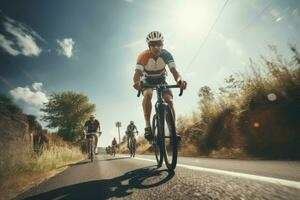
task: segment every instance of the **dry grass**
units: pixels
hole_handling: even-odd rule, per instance
[[[183,144],[185,145],[180,145],[179,150],[179,156],[199,156],[199,154],[197,146],[196,146],[193,144]]]
[[[0,153],[1,157],[0,168],[0,197],[3,199],[9,199],[15,196],[20,192],[24,191],[24,188],[28,189],[27,185],[32,185],[38,180],[44,180],[45,177],[49,176],[52,170],[56,170],[59,168],[75,161],[78,161],[84,158],[84,156],[81,152],[78,147],[67,144],[61,140],[53,136],[56,140],[50,140],[50,144],[39,157],[33,152],[31,144],[21,138],[1,138],[1,144],[2,148]],[[58,145],[54,142],[56,141]]]
[[[272,46],[270,48],[274,55],[269,58],[262,57],[261,62],[258,64],[250,60],[250,67],[251,73],[244,75],[239,74],[233,75],[225,79],[225,85],[219,89],[219,93],[214,93],[208,86],[202,87],[199,91],[199,111],[195,111],[192,115],[178,117],[177,124],[177,129],[183,140],[183,146],[189,150],[189,145],[195,146],[198,154],[213,157],[223,156],[234,157],[244,157],[247,153],[257,156],[277,158],[300,158],[300,127],[297,121],[300,117],[300,58],[299,54],[295,48],[291,47],[294,56],[290,59],[285,59],[278,53],[276,48]],[[188,150],[183,154],[189,154]],[[192,152],[195,154],[195,147]]]

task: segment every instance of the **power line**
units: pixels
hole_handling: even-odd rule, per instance
[[[186,68],[185,71],[186,72],[193,63],[198,56],[202,48],[206,42],[211,32],[218,21],[224,10],[226,6],[229,1],[230,0],[226,0],[226,1],[223,6],[219,13],[219,14],[215,20],[208,33],[202,43],[201,43],[199,48],[195,55],[192,59],[191,61]]]

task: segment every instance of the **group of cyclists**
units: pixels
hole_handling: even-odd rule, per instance
[[[94,115],[90,115],[90,116],[89,120],[86,121],[84,125],[84,130],[83,132],[87,139],[94,137],[95,144],[94,145],[94,152],[97,153],[98,137],[99,134],[101,134],[101,130],[99,121],[97,119],[96,120]],[[135,125],[133,121],[130,121],[129,125],[128,125],[126,130],[127,146],[130,150],[130,140],[135,144],[136,140],[135,137],[135,133],[139,134],[138,133],[137,127]],[[110,145],[105,149],[107,154],[115,155],[116,151],[117,147],[118,149],[118,144],[116,138],[114,137]],[[89,145],[90,145],[87,141],[87,149],[90,149]]]
[[[152,31],[147,35],[146,40],[148,48],[139,54],[137,61],[133,78],[133,87],[138,91],[142,91],[143,97],[144,95],[142,104],[144,115],[145,125],[145,129],[144,136],[150,143],[153,139],[153,133],[152,133],[150,120],[152,107],[151,101],[153,92],[153,88],[148,88],[146,89],[142,88],[142,84],[166,84],[166,77],[167,75],[166,66],[168,66],[169,70],[172,74],[176,82],[182,90],[185,90],[187,86],[187,82],[183,80],[177,69],[174,59],[170,52],[163,48],[164,40],[163,34],[158,31]],[[87,138],[94,137],[95,145],[95,152],[98,142],[98,138],[97,133],[101,134],[100,129],[100,124],[98,120],[96,120],[94,115],[91,115],[89,120],[85,123],[84,128],[84,132],[87,136]],[[133,121],[130,121],[130,123],[127,127],[126,131],[127,141],[127,145],[129,149],[131,140],[135,142],[135,133],[139,133]],[[173,95],[170,89],[166,88],[162,91],[162,96],[164,100],[170,107],[175,120],[175,112],[173,104]],[[115,137],[112,143],[111,149],[116,148],[117,142]],[[179,138],[181,136],[176,136]]]
[[[112,144],[107,147],[106,148],[105,150],[107,154],[109,154],[115,156],[116,152],[116,149],[119,147],[117,142],[115,138],[114,137],[111,143]]]

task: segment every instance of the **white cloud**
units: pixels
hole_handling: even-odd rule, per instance
[[[41,89],[43,85],[43,83],[39,82],[35,82],[34,84],[33,82],[33,86],[32,84],[33,89],[37,91],[41,91]]]
[[[5,51],[11,55],[16,56],[22,54],[20,55],[31,56],[38,56],[42,51],[42,49],[37,45],[36,40],[37,39],[45,42],[45,40],[29,27],[22,23],[16,21],[8,17],[4,17],[4,21],[3,25],[5,30],[7,34],[11,36],[11,39],[7,39],[7,36],[1,35],[0,38],[1,44],[0,42],[0,47],[2,47]]]
[[[25,102],[28,106],[33,107],[41,107],[43,104],[44,103],[48,102],[48,98],[47,98],[46,94],[41,91],[33,91],[28,87],[17,87],[13,89],[8,92],[12,95],[14,101],[19,102],[17,101]]]
[[[135,1],[133,0],[124,0],[125,2],[132,3]]]
[[[73,54],[73,48],[75,43],[72,38],[66,38],[62,40],[57,40],[58,45],[59,43],[60,49],[58,50],[60,54],[67,56],[65,57],[71,58]]]
[[[32,114],[38,116],[38,117],[42,115],[41,111],[40,110],[43,105],[43,104],[48,102],[48,98],[46,94],[41,90],[43,88],[41,88],[43,84],[41,83],[33,83],[32,86],[33,90],[28,87],[29,86],[21,87],[17,87],[9,91],[9,93],[12,97],[13,101],[19,106],[21,107],[24,112],[28,114]]]
[[[13,48],[14,42],[11,41],[7,39],[4,35],[0,34],[0,46],[8,53],[14,56],[16,56],[20,54],[21,53],[17,50],[16,50]]]

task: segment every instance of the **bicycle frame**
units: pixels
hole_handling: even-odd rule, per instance
[[[158,167],[160,167],[162,162],[162,153],[165,160],[165,162],[169,170],[174,170],[176,166],[177,160],[177,156],[178,152],[177,147],[178,143],[177,142],[176,129],[174,119],[174,114],[167,103],[165,101],[163,97],[163,90],[167,88],[180,88],[180,91],[179,96],[181,96],[183,92],[179,85],[168,85],[164,83],[160,84],[151,85],[147,84],[142,84],[142,88],[150,88],[154,90],[156,90],[157,96],[157,100],[155,104],[155,118],[153,118],[153,124],[156,117],[157,135],[157,137],[154,137],[153,146],[157,145],[159,148],[160,158],[157,157],[157,153],[155,150],[156,160],[157,158]],[[165,143],[165,138],[176,138],[171,140],[174,142],[172,143],[176,145],[175,146],[172,150],[172,155],[174,155],[171,162],[169,161],[168,154],[165,148],[166,148]],[[164,128],[164,124],[166,119],[164,119],[166,113],[168,113],[167,115],[171,117],[171,123],[170,127],[173,127],[171,132],[172,136],[165,136]],[[139,97],[141,92],[142,91],[139,91],[137,96]],[[167,122],[168,124],[169,126],[169,122]]]
[[[95,138],[93,137],[97,137],[97,133],[95,132],[96,133],[92,132],[94,133],[88,133],[86,134],[87,138],[88,136],[92,136],[86,139],[88,139],[88,153],[90,154],[90,158],[92,162],[93,162],[95,154],[95,149],[94,151],[95,145]],[[99,132],[100,134],[102,133],[100,132]]]
[[[134,134],[133,134],[129,136],[128,141],[128,145],[130,153],[131,158],[132,156],[134,157],[136,149],[136,139]]]
[[[141,84],[142,88],[150,88],[154,90],[156,90],[158,100],[157,98],[157,100],[155,104],[155,111],[158,115],[159,118],[161,116],[161,112],[159,111],[162,111],[161,106],[166,103],[163,98],[162,93],[163,93],[163,89],[170,88],[180,88],[180,91],[179,96],[182,96],[183,91],[180,87],[179,85],[168,85],[164,83],[160,84],[156,84],[154,85],[148,84]],[[141,91],[140,89],[137,96],[139,97],[141,93]]]

